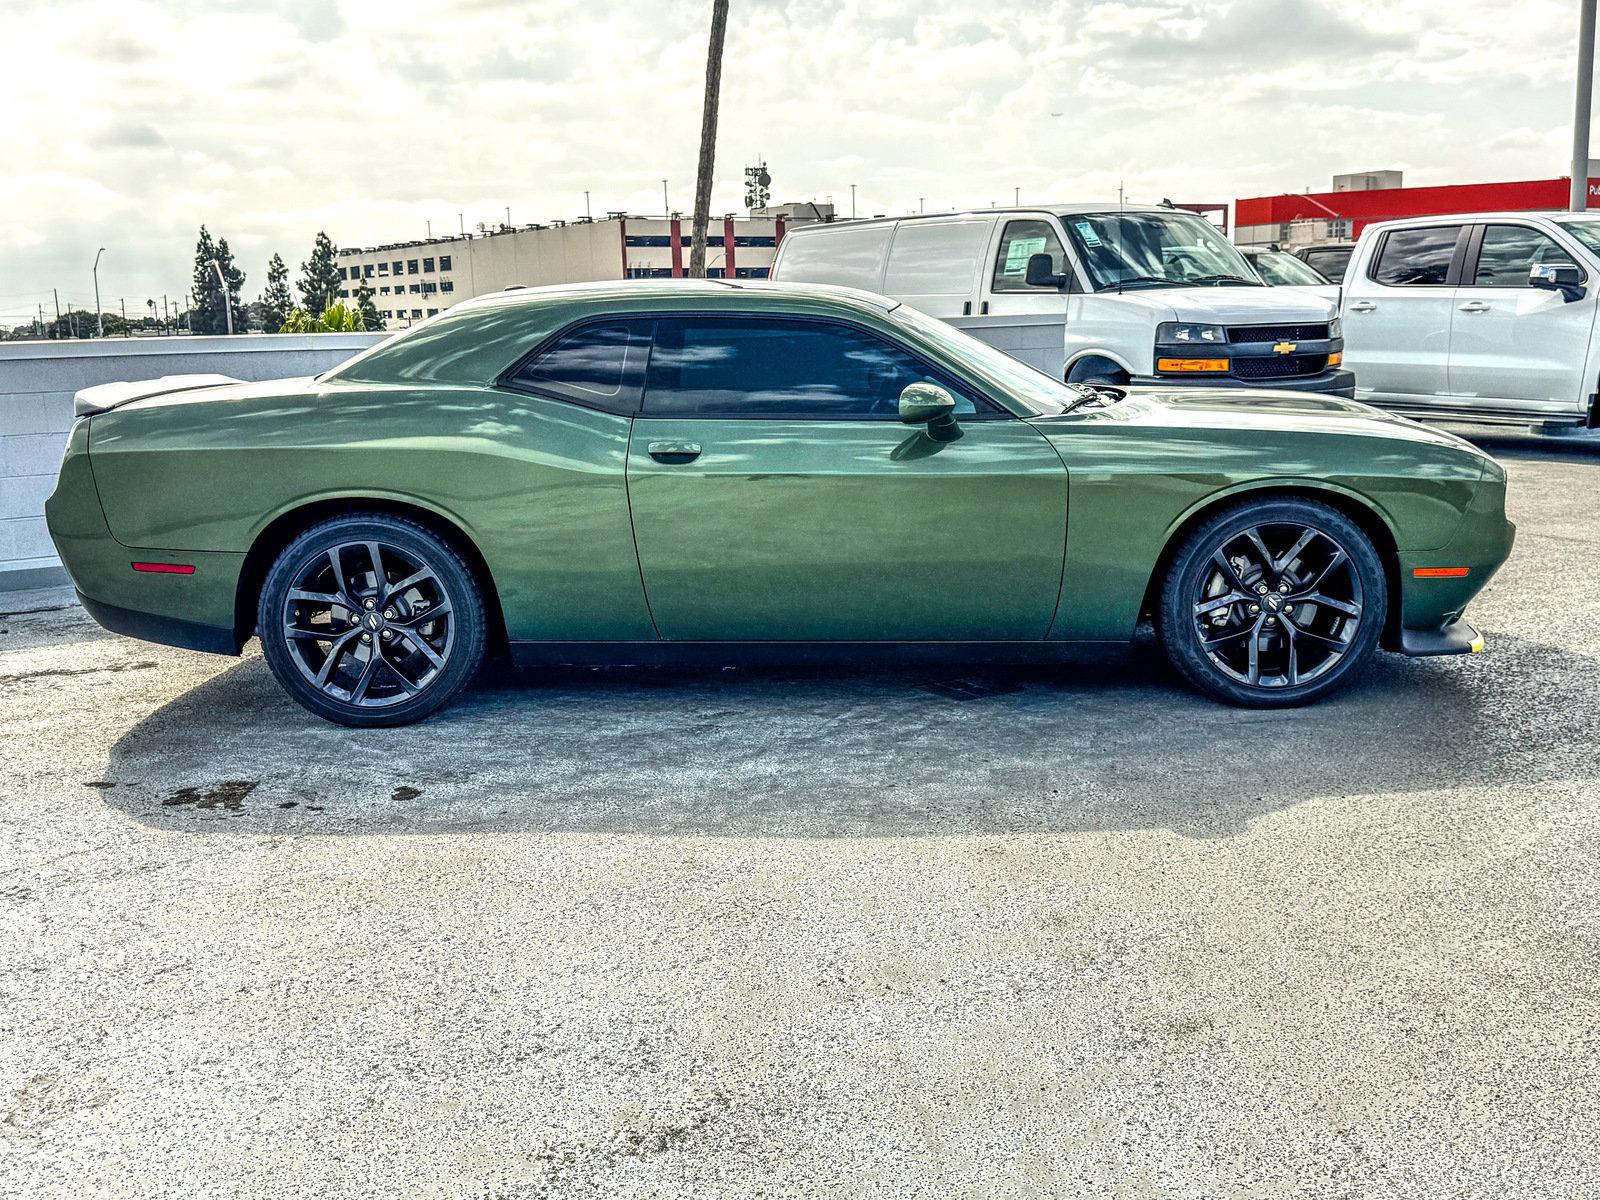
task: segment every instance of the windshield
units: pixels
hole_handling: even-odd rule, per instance
[[[1293,255],[1281,252],[1268,251],[1250,257],[1250,261],[1262,278],[1269,284],[1275,286],[1326,285],[1330,282],[1316,270]]]
[[[1096,291],[1169,286],[1262,286],[1259,278],[1236,247],[1208,221],[1186,212],[1071,213],[1062,220]]]
[[[1563,220],[1559,222],[1562,228],[1574,236],[1585,248],[1594,253],[1600,254],[1600,219],[1581,219]]]
[[[985,380],[994,383],[1036,415],[1048,416],[1062,413],[1083,398],[1084,391],[1076,386],[1066,384],[955,328],[901,303],[890,312],[890,317],[906,327],[935,350]]]

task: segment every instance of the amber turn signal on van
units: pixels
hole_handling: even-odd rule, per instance
[[[1158,358],[1156,371],[1164,373],[1227,373],[1230,368],[1230,361],[1225,358]]]

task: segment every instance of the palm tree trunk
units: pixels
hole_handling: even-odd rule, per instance
[[[705,278],[706,244],[713,175],[722,58],[729,4],[728,0],[714,0],[706,76],[706,87],[693,218],[689,275],[694,278]]]

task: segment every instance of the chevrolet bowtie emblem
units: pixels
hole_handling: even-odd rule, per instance
[[[1280,355],[1292,353],[1297,349],[1297,343],[1291,342],[1278,342],[1272,347],[1273,352]]]

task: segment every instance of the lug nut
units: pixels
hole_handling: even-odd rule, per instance
[[[1255,614],[1260,613],[1260,606],[1257,604],[1250,604],[1249,609],[1250,613]]]
[[[384,618],[388,620],[394,620],[395,614],[393,609],[385,609],[383,613]]]
[[[362,633],[361,636],[361,641],[368,644],[371,640],[371,635],[368,633]]]
[[[1256,589],[1259,594],[1266,594],[1269,589],[1265,583],[1258,584]]]
[[[369,598],[364,601],[364,609],[370,610],[375,608],[375,601],[371,598]]]
[[[1289,590],[1288,584],[1280,584],[1278,591],[1282,594],[1287,594]]]
[[[381,634],[382,639],[386,641],[392,639],[393,635],[392,631],[385,629]]]

